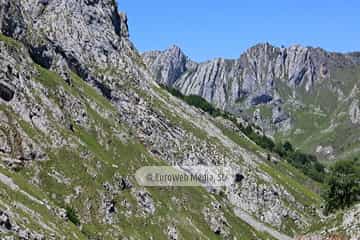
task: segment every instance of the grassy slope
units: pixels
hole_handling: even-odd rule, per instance
[[[98,190],[103,188],[102,184],[107,181],[112,181],[113,175],[117,172],[124,176],[131,176],[137,168],[146,165],[164,165],[162,161],[152,158],[141,144],[133,140],[123,143],[113,135],[114,128],[118,131],[130,135],[131,133],[113,119],[105,119],[89,106],[94,103],[110,112],[116,113],[112,105],[95,90],[73,74],[73,86],[68,85],[58,76],[54,73],[44,69],[39,66],[35,66],[39,74],[37,80],[49,90],[49,95],[55,105],[59,102],[56,95],[56,89],[60,88],[84,102],[93,125],[91,129],[85,129],[75,125],[75,136],[84,143],[77,149],[66,147],[55,150],[48,149],[49,160],[40,163],[36,163],[17,172],[10,172],[1,166],[0,172],[9,177],[23,190],[32,196],[47,202],[51,206],[65,207],[64,197],[74,194],[74,187],[81,186],[83,194],[72,200],[70,204],[76,211],[83,223],[82,232],[69,221],[60,220],[54,216],[53,212],[38,204],[34,203],[25,196],[2,185],[0,206],[4,208],[11,205],[14,201],[21,203],[36,213],[45,222],[51,226],[61,226],[57,234],[68,239],[75,239],[74,234],[80,239],[85,239],[86,236],[97,236],[105,239],[112,238],[103,234],[114,226],[101,225],[101,219],[97,210],[100,206],[100,198]],[[138,239],[147,239],[151,236],[161,239],[166,239],[165,230],[159,227],[175,220],[178,227],[179,235],[186,239],[192,238],[203,239],[219,239],[217,235],[213,234],[204,220],[201,212],[203,207],[208,205],[214,200],[203,188],[183,189],[155,189],[149,189],[157,207],[155,215],[150,218],[145,218],[141,216],[126,216],[119,205],[116,228],[124,236],[132,236]],[[266,234],[256,233],[249,226],[237,219],[232,217],[230,212],[227,212],[229,223],[233,226],[232,233],[239,239],[261,238],[270,239]],[[24,121],[6,106],[1,106],[1,110],[10,114],[14,120],[19,123],[26,133],[36,141],[44,138],[43,134],[30,124]],[[131,211],[136,212],[140,210],[130,190],[123,192],[115,198],[118,203],[126,199],[131,205]],[[14,210],[22,217],[26,217],[31,220],[25,226],[48,235],[47,231],[29,216],[20,210]],[[49,175],[54,170],[70,181],[69,185],[61,183]],[[73,133],[59,125],[53,118],[53,125],[68,139]],[[90,202],[92,206],[90,220],[84,224],[84,217],[87,212],[84,202]],[[178,199],[184,200],[185,204],[179,208],[170,200],[175,194]],[[30,185],[29,180],[37,175],[39,179],[39,186]],[[91,151],[92,157],[84,158],[80,156],[82,151]],[[107,147],[100,143],[101,138],[106,138],[108,142]],[[100,133],[95,130],[95,126],[100,127],[102,132],[106,136],[99,136]],[[95,179],[88,173],[95,170],[98,175]],[[101,165],[101,171],[96,171],[97,165]],[[184,121],[187,126],[191,129],[191,124]]]
[[[110,129],[118,124],[108,119],[104,119],[97,115],[95,111],[89,111],[96,122],[96,126],[102,126],[102,129],[111,140],[110,148],[107,152],[97,139],[96,132],[78,128],[75,131],[79,138],[85,143],[84,147],[94,153],[96,159],[100,159],[103,164],[103,168],[95,182],[89,175],[85,174],[87,165],[94,168],[95,163],[89,159],[85,167],[83,163],[85,161],[78,157],[78,153],[70,152],[64,150],[54,154],[53,159],[44,163],[42,170],[44,174],[44,189],[52,195],[54,193],[59,196],[63,196],[72,192],[72,188],[79,185],[83,187],[86,194],[85,198],[97,198],[96,189],[101,188],[103,182],[109,181],[117,170],[111,166],[115,165],[119,166],[119,170],[122,175],[133,175],[135,170],[145,165],[160,165],[164,164],[162,161],[152,158],[141,144],[135,142],[125,145],[116,139],[111,137],[112,129]],[[156,204],[157,210],[154,216],[149,220],[142,217],[135,217],[119,216],[119,226],[125,236],[131,235],[139,239],[155,236],[159,239],[165,238],[163,229],[158,228],[159,224],[164,225],[175,219],[180,233],[185,239],[196,236],[203,238],[217,239],[219,237],[212,233],[204,221],[201,213],[204,206],[209,205],[212,198],[202,188],[186,189],[162,189],[152,188],[150,191]],[[95,91],[75,76],[74,81],[74,88],[81,89],[80,93],[111,111],[114,111],[111,105],[107,104],[106,100]],[[232,219],[230,224],[235,227],[233,234],[240,239],[248,239],[255,235],[259,238],[263,234],[253,232],[250,227],[238,220]],[[52,167],[62,172],[65,176],[73,179],[72,186],[66,189],[62,189],[53,179],[49,178],[46,174]],[[101,230],[104,226],[96,224],[90,224],[85,226],[85,233],[92,235]],[[190,123],[183,120],[183,125],[188,130],[192,130],[197,136],[204,136],[199,129],[198,132]],[[174,195],[179,199],[184,199],[186,203],[183,208],[179,208],[173,203],[171,199]],[[124,193],[124,196],[117,196],[117,202],[127,199],[130,202],[134,203],[136,199],[129,193]],[[87,199],[77,199],[72,205],[81,213],[82,203]],[[120,131],[128,131],[118,126]],[[138,210],[136,206],[134,206],[134,211]],[[189,227],[189,220],[193,226]],[[237,227],[242,231],[236,231]],[[98,215],[95,211],[93,216]],[[94,222],[99,221],[99,219],[95,219]],[[75,180],[72,176],[76,176]]]
[[[294,107],[293,103],[285,105],[285,109],[289,112],[292,117],[294,127],[292,131],[284,134],[278,134],[275,138],[290,140],[296,146],[304,151],[314,153],[318,145],[327,146],[333,146],[337,154],[337,158],[355,157],[359,153],[360,147],[360,142],[358,138],[360,131],[360,127],[350,123],[349,116],[349,107],[352,101],[349,97],[354,86],[360,79],[360,67],[352,67],[337,70],[333,72],[330,80],[324,80],[316,85],[312,91],[308,92],[302,87],[297,90],[296,97],[300,100],[302,105]],[[277,83],[276,87],[283,99],[287,100],[291,99],[292,94],[292,90],[281,83]],[[339,100],[334,89],[340,89],[343,93],[345,99]]]
[[[312,207],[320,207],[322,200],[320,197],[321,184],[318,183],[310,179],[297,169],[293,167],[285,161],[281,161],[277,164],[275,164],[265,160],[264,156],[266,156],[268,152],[257,145],[246,137],[241,133],[237,133],[230,129],[229,129],[218,121],[213,118],[213,122],[222,132],[226,136],[238,145],[255,153],[264,160],[262,164],[258,168],[272,177],[276,183],[282,186],[295,197],[297,201],[298,201],[306,207],[305,211],[303,213],[304,215],[314,217],[310,221],[316,222],[320,219],[314,216],[314,213]],[[300,229],[296,229],[295,224],[290,222],[287,227],[285,225],[283,231],[291,235],[294,232],[290,229],[301,231]],[[167,93],[163,88],[157,89],[166,99],[171,105],[176,106],[176,102],[172,102],[171,98],[167,97]]]
[[[98,190],[103,188],[102,184],[106,181],[112,181],[112,176],[117,172],[124,176],[131,176],[137,168],[146,165],[163,165],[163,162],[150,156],[144,146],[132,139],[130,131],[110,117],[106,119],[99,115],[96,110],[92,109],[93,103],[110,112],[115,116],[116,112],[112,105],[95,90],[73,74],[73,86],[68,86],[57,74],[36,66],[39,73],[38,81],[48,88],[51,99],[56,105],[59,100],[54,92],[59,88],[81,100],[86,105],[92,128],[84,129],[75,124],[75,135],[83,144],[77,149],[67,147],[55,150],[48,149],[49,160],[35,164],[18,172],[10,172],[0,167],[2,173],[12,178],[21,188],[37,198],[48,201],[50,205],[64,207],[65,203],[64,198],[69,195],[74,194],[74,187],[82,186],[82,194],[71,201],[71,205],[76,211],[84,224],[82,232],[71,223],[58,220],[55,216],[42,206],[38,206],[17,193],[5,187],[1,200],[8,205],[15,199],[39,214],[47,223],[62,227],[58,232],[70,239],[73,231],[80,239],[86,236],[93,236],[97,235],[106,239],[111,237],[103,233],[114,227],[124,236],[133,236],[138,239],[147,239],[151,236],[156,236],[156,239],[165,239],[165,230],[158,228],[175,220],[180,236],[186,239],[191,238],[201,239],[205,238],[218,239],[217,235],[213,234],[203,219],[201,212],[204,206],[209,206],[214,199],[203,188],[183,189],[161,189],[153,188],[149,189],[156,203],[157,210],[154,216],[150,218],[145,218],[141,216],[128,216],[124,213],[126,209],[119,208],[115,226],[108,226],[101,223],[101,219],[97,210],[100,206],[100,198]],[[304,193],[298,200],[305,204],[318,203],[318,196],[310,191],[306,191],[300,183],[308,179],[286,164],[282,166],[285,171],[279,172],[278,167],[265,162],[261,169],[265,171],[296,196]],[[232,215],[230,206],[224,205],[225,214],[232,228],[231,233],[239,239],[271,239],[265,234],[256,232],[249,226]],[[156,102],[154,106],[164,111],[169,119],[202,139],[209,139],[204,131],[198,128],[190,122],[166,111],[167,110]],[[28,135],[36,141],[45,137],[42,133],[3,106],[21,126]],[[224,134],[241,146],[254,151],[262,151],[258,146],[237,137],[230,132],[223,129]],[[139,208],[134,197],[130,191],[125,191],[115,197],[117,203],[126,199],[131,205],[131,211],[138,212]],[[55,170],[71,181],[68,185],[59,183],[48,174]],[[113,135],[114,128],[118,131],[124,133],[129,136],[130,142],[124,143]],[[74,134],[61,126],[56,120],[52,119],[54,124],[66,139]],[[29,179],[38,175],[40,182],[37,188],[29,184]],[[185,203],[180,209],[171,199],[174,194]],[[85,224],[84,219],[88,212],[84,203],[90,203],[92,211]],[[85,158],[80,156],[83,151],[90,151],[92,156]],[[28,226],[34,229],[42,228],[31,221]],[[94,170],[98,175],[95,179],[91,174]],[[107,144],[103,144],[103,139],[108,139]],[[13,44],[12,40],[4,38]],[[100,126],[101,133],[97,131]],[[101,170],[97,169],[100,164]]]

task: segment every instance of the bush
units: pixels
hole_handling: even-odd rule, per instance
[[[259,141],[259,145],[266,149],[270,150],[268,151],[273,151],[273,150],[275,146],[274,142],[269,138],[266,136],[264,135],[260,137]]]
[[[317,160],[316,156],[308,154],[304,154],[304,153],[298,151],[294,151],[286,154],[286,158],[288,162],[297,168],[301,170],[306,175],[315,180],[319,182],[323,182],[324,180],[325,173],[325,169],[323,165]]]
[[[168,91],[174,96],[180,98],[184,98],[184,95],[178,90],[173,88],[169,88]]]
[[[80,221],[77,215],[75,210],[72,207],[68,206],[66,208],[66,215],[69,220],[70,221],[77,226],[81,225],[80,224]]]
[[[283,144],[280,142],[276,143],[274,148],[274,152],[275,152],[281,157],[285,157],[291,155],[294,151],[292,144],[288,141],[287,141]]]
[[[278,143],[275,144],[274,151],[276,153],[281,157],[285,157],[287,154],[287,153],[284,148],[283,144],[278,142]]]
[[[291,143],[288,141],[286,141],[283,146],[285,152],[293,152],[294,150]]]
[[[188,95],[190,96],[185,96],[184,100],[190,105],[198,108],[208,113],[212,116],[214,117],[221,116],[223,115],[220,109],[215,108],[214,106],[201,97],[196,95]]]
[[[266,149],[272,152],[274,150],[275,144],[270,138],[265,135],[260,134],[256,133],[253,129],[254,127],[253,125],[249,125],[245,128],[241,127],[243,126],[238,126],[241,131],[248,137],[258,145],[265,149]]]
[[[159,85],[165,89],[171,94],[174,96],[183,100],[188,104],[197,108],[201,109],[209,114],[214,117],[220,116],[224,116],[226,118],[230,116],[228,114],[223,112],[219,109],[214,107],[213,105],[208,102],[203,98],[197,95],[191,95],[187,96],[183,95],[180,91],[174,88],[167,86],[163,85]]]
[[[330,169],[330,171],[326,180],[326,189],[323,195],[326,203],[325,208],[326,213],[330,213],[338,209],[343,209],[349,207],[359,199],[360,193],[360,172],[358,162],[354,160],[352,161],[346,160],[348,161],[340,161],[335,163]]]
[[[275,152],[281,157],[286,159],[290,164],[299,169],[306,175],[315,180],[319,182],[324,182],[325,168],[317,159],[316,156],[309,154],[305,154],[299,151],[295,151],[291,143],[287,141],[284,144],[280,143],[276,143],[274,148],[274,152]]]

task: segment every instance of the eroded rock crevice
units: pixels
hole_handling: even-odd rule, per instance
[[[5,101],[8,102],[10,102],[13,98],[15,94],[15,91],[11,88],[3,83],[0,82],[0,98]]]

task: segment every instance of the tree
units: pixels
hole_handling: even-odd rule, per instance
[[[326,202],[325,209],[327,213],[332,212],[337,209],[343,209],[351,206],[355,202],[356,202],[360,194],[360,174],[359,167],[356,161],[350,160],[345,161],[339,161],[334,164],[330,169],[330,171],[326,180],[326,190],[324,193],[324,198]]]
[[[275,144],[274,151],[275,152],[281,157],[285,157],[286,156],[286,152],[282,143],[281,142],[278,142]]]
[[[277,142],[274,148],[274,151],[279,154],[280,157],[286,157],[290,155],[294,152],[294,149],[292,145],[289,141],[286,141],[283,145],[281,142]]]

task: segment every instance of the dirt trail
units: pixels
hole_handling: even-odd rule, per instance
[[[258,221],[250,215],[243,211],[239,209],[234,209],[234,212],[238,217],[251,226],[256,230],[261,232],[265,232],[272,236],[273,237],[279,240],[293,240],[293,238],[277,231],[273,229]]]

